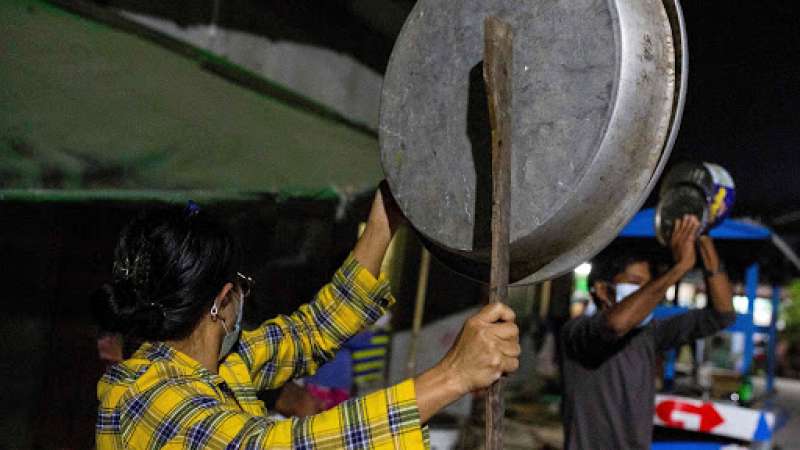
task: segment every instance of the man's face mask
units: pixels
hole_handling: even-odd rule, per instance
[[[588,316],[593,316],[597,311],[597,307],[593,299],[590,299],[587,304],[584,310],[584,314]]]
[[[620,283],[615,285],[616,298],[615,299],[617,303],[628,297],[640,289],[639,285],[628,283]],[[637,326],[641,327],[645,326],[651,321],[653,317],[653,313],[652,312]]]

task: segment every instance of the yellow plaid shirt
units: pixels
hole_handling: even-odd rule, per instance
[[[421,428],[412,379],[360,398],[349,400],[330,410],[311,417],[276,420],[267,418],[265,406],[256,396],[257,391],[278,388],[290,379],[312,374],[322,363],[331,358],[342,343],[379,318],[394,301],[383,275],[377,280],[350,255],[332,281],[320,290],[313,301],[300,307],[294,314],[269,320],[255,330],[242,332],[236,352],[230,354],[220,363],[218,374],[211,373],[190,357],[160,342],[143,344],[130,359],[111,367],[98,383],[99,408],[96,429],[97,449],[239,449],[416,449],[429,447],[427,429]]]

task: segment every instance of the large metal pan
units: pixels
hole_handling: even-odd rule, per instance
[[[673,145],[681,117],[686,89],[687,54],[685,28],[678,0],[495,0],[418,0],[397,41],[385,77],[381,108],[380,143],[383,169],[399,205],[435,255],[455,270],[477,279],[488,280],[491,198],[489,123],[482,76],[483,20],[487,15],[499,16],[514,27],[511,238],[511,279],[519,284],[537,282],[567,272],[606,246],[642,205],[657,179]]]

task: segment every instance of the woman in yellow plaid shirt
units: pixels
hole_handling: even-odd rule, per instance
[[[488,306],[467,321],[456,344],[439,364],[414,378],[367,396],[350,400],[330,410],[310,417],[271,420],[256,395],[260,390],[275,389],[291,379],[314,373],[345,341],[377,319],[394,303],[386,280],[379,269],[400,214],[395,207],[386,207],[380,189],[376,194],[366,228],[347,260],[315,298],[292,314],[267,321],[253,331],[240,331],[242,308],[253,280],[236,271],[239,266],[239,252],[233,236],[191,202],[185,211],[170,209],[151,212],[133,221],[123,232],[116,250],[112,284],[104,286],[94,300],[103,321],[145,342],[131,358],[110,368],[98,383],[99,406],[95,440],[99,449],[219,449],[236,448],[259,449],[373,449],[428,448],[425,422],[440,409],[471,391],[488,386],[506,372],[517,370],[519,353],[518,334],[512,311],[503,305]]]

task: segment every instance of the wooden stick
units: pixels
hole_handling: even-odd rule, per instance
[[[543,319],[547,317],[550,307],[552,284],[551,280],[545,280],[540,286],[540,295],[541,301],[540,306],[539,317]]]
[[[492,240],[489,302],[506,302],[508,294],[509,269],[510,207],[512,74],[513,35],[510,25],[495,17],[489,15],[484,22],[485,41],[483,69],[488,101],[492,140],[492,211],[491,226]],[[503,379],[490,387],[486,399],[485,450],[499,450],[503,448]]]
[[[411,340],[409,347],[409,352],[407,357],[406,372],[406,376],[410,378],[416,375],[416,361],[418,342],[422,324],[424,313],[430,268],[430,254],[428,250],[423,247],[421,256],[413,320]]]

